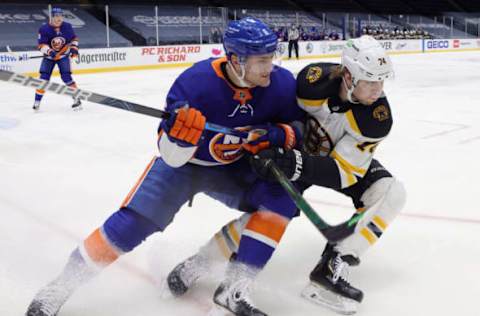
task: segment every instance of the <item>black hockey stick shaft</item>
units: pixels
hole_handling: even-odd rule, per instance
[[[21,56],[16,53],[13,52],[9,45],[7,45],[6,48],[8,53],[13,56],[17,58],[21,61],[30,59],[34,59],[46,57],[44,55],[40,55],[30,56],[25,55]]]
[[[276,165],[271,159],[267,159],[265,163],[271,170],[277,180],[287,192],[296,205],[306,216],[327,240],[334,243],[342,240],[354,233],[356,223],[363,217],[363,213],[357,214],[347,221],[334,226],[330,225],[320,217],[316,211],[312,208],[297,189],[285,175]]]
[[[19,60],[22,60],[20,61],[24,60],[33,59],[42,58],[46,57],[43,55],[40,55],[36,56],[26,56],[26,58],[25,58],[21,56],[20,55]]]
[[[92,92],[67,86],[62,84],[52,82],[0,69],[0,81],[9,82],[23,86],[43,90],[61,95],[69,96],[75,99],[85,100],[94,103],[100,104],[106,106],[128,111],[142,114],[153,117],[164,119],[170,118],[170,113],[162,110],[115,98],[106,96]],[[207,122],[205,128],[208,130],[236,136],[243,138],[248,138],[248,133],[231,128]]]

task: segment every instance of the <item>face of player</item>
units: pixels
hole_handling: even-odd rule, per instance
[[[371,81],[359,80],[356,86],[353,91],[352,95],[356,101],[364,105],[370,105],[379,99],[383,92],[384,81]],[[350,88],[353,84],[351,74],[347,71],[345,75],[345,81]]]
[[[63,16],[59,14],[57,14],[52,16],[52,20],[51,24],[55,26],[60,26],[62,24],[63,20]]]
[[[384,85],[384,81],[371,81],[359,80],[356,87],[353,91],[353,96],[362,104],[366,105],[370,105],[379,99],[382,94]]]
[[[273,67],[274,54],[268,54],[266,55],[250,56],[246,59],[245,68],[245,74],[244,81],[251,87],[259,86],[262,87],[266,87],[270,85],[270,77]],[[238,63],[236,66],[237,73],[240,73],[240,66]]]

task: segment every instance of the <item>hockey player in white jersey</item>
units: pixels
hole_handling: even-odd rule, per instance
[[[302,293],[305,298],[343,314],[354,314],[363,298],[363,292],[349,284],[348,277],[349,267],[358,265],[362,256],[381,236],[403,207],[406,195],[403,185],[388,172],[373,156],[378,145],[388,136],[393,122],[391,109],[383,90],[384,80],[393,77],[392,63],[385,51],[376,40],[369,36],[348,40],[342,55],[341,64],[319,63],[309,65],[300,72],[297,81],[297,97],[299,106],[310,114],[304,125],[302,149],[286,151],[279,148],[273,148],[262,151],[251,159],[252,167],[262,177],[276,180],[265,163],[265,159],[272,159],[288,177],[303,189],[316,185],[331,188],[350,197],[357,211],[366,213],[356,226],[353,234],[340,242],[327,244],[318,263],[310,274],[310,281]],[[245,227],[244,216],[227,224],[195,255],[176,266],[167,278],[171,292],[177,296],[185,293],[197,279],[207,274],[211,266],[235,254],[241,233]]]

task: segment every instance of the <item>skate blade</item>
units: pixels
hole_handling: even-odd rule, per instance
[[[304,289],[301,294],[303,297],[312,302],[332,310],[340,314],[347,315],[351,315],[355,314],[358,310],[359,303],[357,301],[344,297],[326,289],[313,283],[309,283]]]
[[[84,110],[83,109],[83,107],[81,106],[76,106],[78,107],[73,107],[72,110],[76,112]]]

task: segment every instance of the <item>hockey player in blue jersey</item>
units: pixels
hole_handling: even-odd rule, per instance
[[[50,22],[42,25],[39,30],[38,39],[38,47],[40,52],[44,54],[40,68],[40,78],[49,81],[56,64],[58,66],[61,78],[66,85],[76,88],[76,84],[72,78],[71,71],[70,56],[73,58],[78,56],[79,50],[78,46],[79,42],[71,24],[63,21],[63,12],[61,8],[55,7],[51,10],[52,18]],[[43,89],[37,89],[33,108],[35,111],[39,110],[41,101],[45,92]],[[82,108],[80,99],[75,99],[71,107],[75,110]]]
[[[246,18],[231,22],[223,37],[226,57],[201,61],[185,71],[176,80],[167,94],[166,109],[172,116],[160,123],[158,144],[161,157],[154,157],[137,183],[125,199],[119,210],[114,213],[73,251],[62,273],[50,283],[39,291],[28,308],[27,316],[52,316],[56,314],[75,289],[96,275],[101,269],[114,262],[119,256],[132,250],[153,233],[162,231],[169,225],[180,208],[197,193],[202,192],[232,208],[247,212],[243,219],[245,228],[235,241],[239,247],[236,256],[232,257],[224,279],[215,291],[214,298],[215,306],[236,315],[249,316],[267,315],[254,306],[249,297],[249,289],[255,277],[271,257],[290,220],[296,213],[296,207],[280,185],[261,180],[252,171],[245,155],[244,145],[253,152],[271,145],[291,150],[295,145],[299,130],[284,123],[302,118],[304,113],[297,105],[295,94],[296,84],[293,75],[285,69],[272,65],[277,45],[277,37],[263,22],[252,18]],[[238,137],[204,130],[206,121],[244,130],[263,130],[262,136],[249,142]]]

